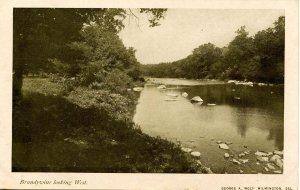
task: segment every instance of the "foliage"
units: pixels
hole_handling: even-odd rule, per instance
[[[93,25],[85,28],[81,33],[83,40],[78,42],[74,42],[69,45],[71,49],[75,50],[81,54],[76,60],[72,60],[77,64],[74,65],[80,65],[77,75],[79,75],[79,79],[82,83],[82,84],[87,86],[94,82],[100,83],[105,81],[103,80],[109,76],[110,76],[110,72],[114,71],[119,70],[120,77],[124,79],[123,73],[128,73],[134,79],[138,79],[139,64],[135,56],[135,50],[132,48],[126,48],[117,34],[106,30],[102,28],[98,25]],[[132,71],[134,71],[138,74],[134,75]],[[115,71],[114,76],[118,77]]]
[[[128,108],[131,104],[133,104],[132,100],[129,99],[119,94],[115,94],[108,91],[102,90],[96,90],[80,87],[72,91],[67,98],[69,101],[85,109],[92,108],[92,109],[96,109],[100,112],[109,116],[109,118],[116,120],[128,120],[131,118],[130,115]]]
[[[80,44],[85,36],[81,35],[83,31],[91,26],[97,25],[101,30],[116,34],[124,27],[123,22],[124,18],[128,15],[128,9],[108,9],[104,8],[100,9],[74,8],[70,9],[66,8],[15,8],[13,14],[13,53],[14,57],[13,62],[13,82],[14,98],[21,97],[21,92],[23,75],[28,73],[51,72],[58,72],[62,65],[56,68],[52,61],[57,60],[64,64],[69,64],[68,68],[63,67],[67,73],[62,73],[74,76],[81,72],[81,63],[77,61],[82,59],[82,49],[71,48],[70,44],[76,47],[76,42]],[[152,26],[157,25],[158,20],[162,18],[166,10],[162,9],[142,9],[139,11],[153,15],[149,20]],[[112,34],[107,35],[103,38],[112,39],[116,42],[116,38],[111,38]],[[114,50],[108,53],[116,53]],[[122,57],[124,52],[120,52]],[[118,64],[117,60],[114,64]]]
[[[192,159],[188,157],[181,151],[179,146],[158,137],[151,137],[145,134],[127,118],[133,116],[129,112],[130,109],[134,109],[135,105],[131,100],[120,95],[101,90],[95,90],[80,87],[71,92],[70,96],[53,96],[54,92],[57,93],[56,89],[62,89],[60,84],[51,82],[47,79],[34,78],[30,79],[26,78],[24,81],[24,87],[26,87],[26,92],[20,104],[14,104],[13,120],[12,171],[17,172],[121,172],[153,172],[194,173],[198,171],[198,166],[195,166]],[[42,84],[43,88],[39,88]]]
[[[254,36],[249,36],[244,25],[236,31],[236,37],[231,41],[227,47],[220,48],[210,43],[202,45],[195,49],[192,54],[181,60],[170,63],[162,63],[155,65],[143,65],[141,69],[143,74],[147,76],[162,77],[197,78],[196,79],[212,78],[227,79],[233,79],[257,81],[281,83],[284,81],[284,53],[285,19],[283,16],[278,18],[278,20],[274,22],[274,27],[257,32]]]

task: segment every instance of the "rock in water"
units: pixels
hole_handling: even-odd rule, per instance
[[[283,156],[283,151],[274,151],[274,154],[281,156]]]
[[[138,92],[142,91],[143,89],[143,87],[135,87],[134,86],[133,91]]]
[[[179,97],[177,96],[179,95],[170,93],[165,95],[173,98]]]
[[[249,159],[239,159],[240,162],[244,164],[249,162]]]
[[[257,155],[257,160],[263,162],[268,162],[269,160],[269,158],[268,157],[258,156]]]
[[[278,155],[274,155],[270,158],[270,162],[273,162],[274,163],[276,159],[280,159],[282,158]]]
[[[185,147],[181,148],[181,150],[187,153],[191,152],[193,150],[190,148],[183,148]]]
[[[200,160],[196,160],[196,164],[199,166],[202,166],[202,164]]]
[[[272,170],[275,170],[275,168],[272,164],[268,163],[267,162],[267,167]]]
[[[216,106],[216,104],[210,103],[206,104],[209,106]]]
[[[200,157],[201,155],[201,153],[196,151],[192,151],[194,152],[191,152],[191,155],[194,157]]]
[[[267,155],[270,156],[274,154],[272,152],[268,152]]]
[[[283,162],[280,156],[279,155],[275,155],[271,157],[270,160],[272,162],[282,169],[283,167]]]
[[[186,98],[188,95],[188,93],[184,92],[183,91],[182,96]]]
[[[224,156],[225,158],[229,158],[231,156],[227,153],[225,153]]]
[[[238,160],[234,159],[233,158],[232,162],[239,165],[241,164]]]
[[[192,98],[191,101],[194,102],[203,102],[203,100],[199,97],[201,96],[196,96]]]
[[[164,99],[164,101],[177,101],[178,99],[171,98],[168,98]]]
[[[206,167],[204,167],[203,170],[203,172],[209,174],[213,174],[212,170],[210,168]]]
[[[166,86],[165,85],[161,85],[156,88],[160,89],[166,89]]]
[[[254,153],[256,154],[254,155],[259,156],[268,156],[268,154],[264,152],[258,151]]]
[[[230,148],[225,144],[219,144],[219,148],[227,150]]]

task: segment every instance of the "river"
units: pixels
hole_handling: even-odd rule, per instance
[[[141,128],[143,132],[152,136],[159,136],[197,151],[201,152],[201,162],[212,169],[216,173],[269,173],[272,171],[266,171],[265,165],[258,162],[254,153],[259,150],[267,152],[271,152],[275,150],[283,150],[284,114],[284,89],[283,85],[268,86],[250,86],[230,84],[218,81],[207,81],[176,79],[160,79],[150,78],[146,84],[144,89],[141,93],[134,118],[134,120]],[[248,150],[251,154],[244,156],[250,161],[246,164],[238,165],[224,158],[224,153],[228,152],[234,158],[238,158],[238,154]],[[229,142],[230,150],[224,150],[219,148],[217,141]],[[200,96],[203,100],[202,104],[191,103],[190,99],[195,96]],[[160,84],[165,84],[168,89],[161,90],[156,87]],[[187,98],[180,96],[184,92],[189,93]],[[167,95],[179,95],[175,98]]]

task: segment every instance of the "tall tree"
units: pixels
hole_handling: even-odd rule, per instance
[[[13,82],[13,89],[14,97],[19,97],[21,93],[23,74],[29,72],[35,73],[41,70],[48,70],[50,66],[49,60],[55,58],[65,60],[77,58],[76,52],[70,51],[68,44],[75,41],[79,41],[82,37],[80,33],[84,25],[89,25],[95,23],[109,31],[117,33],[119,31],[124,27],[123,22],[124,19],[128,13],[128,9],[76,9],[36,8],[15,8],[13,15]],[[150,26],[156,26],[159,19],[164,17],[165,9],[141,9],[140,12],[146,12],[153,15],[149,18]]]

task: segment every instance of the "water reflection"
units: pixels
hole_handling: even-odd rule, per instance
[[[166,90],[158,90],[155,85],[145,87],[141,94],[134,119],[141,127],[144,132],[154,136],[158,135],[170,139],[176,139],[191,146],[197,147],[202,153],[206,154],[209,160],[214,160],[216,156],[215,152],[219,151],[211,141],[213,139],[232,142],[237,150],[245,145],[254,150],[259,150],[270,151],[283,149],[283,111],[284,106],[283,97],[283,87],[278,86],[274,87],[262,87],[256,86],[252,87],[223,84],[214,84],[212,85],[188,86],[171,86]],[[166,93],[178,94],[177,101],[165,101]],[[203,104],[193,104],[188,100],[195,96],[200,96],[203,100]],[[184,92],[187,92],[189,97],[185,98],[180,95]]]

